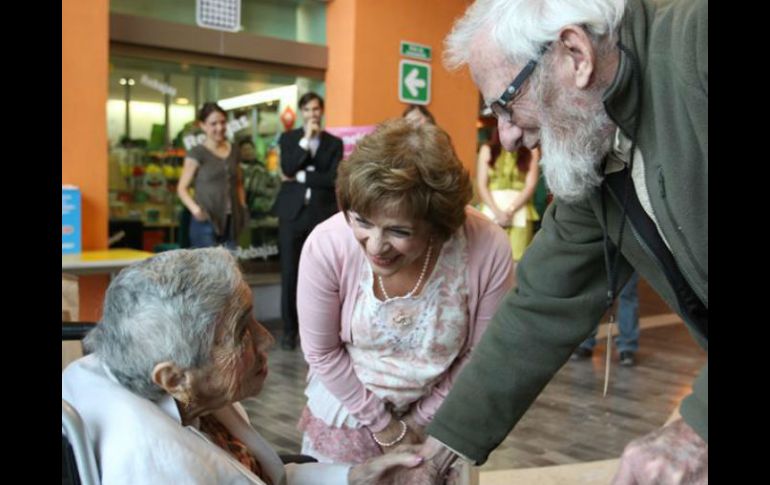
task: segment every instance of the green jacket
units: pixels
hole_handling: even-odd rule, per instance
[[[619,269],[619,285],[628,279],[634,267],[670,305],[680,313],[699,344],[707,351],[708,268],[708,0],[689,0],[653,3],[648,0],[630,0],[620,32],[621,43],[636,54],[642,71],[636,76],[633,62],[627,53],[621,53],[618,71],[604,98],[606,111],[628,137],[636,136],[637,148],[644,157],[645,179],[653,211],[680,271],[706,311],[706,332],[702,331],[687,317],[660,263],[632,223],[625,223]],[[518,267],[518,286],[505,299],[470,360],[426,432],[478,463],[485,462],[490,452],[500,444],[578,344],[584,340],[598,324],[606,306],[608,288],[602,239],[606,231],[616,246],[623,208],[611,190],[598,190],[585,203],[567,204],[555,200],[546,212],[542,227]],[[708,435],[707,363],[680,409],[685,420],[707,441]],[[605,203],[607,212],[606,228],[601,205]]]

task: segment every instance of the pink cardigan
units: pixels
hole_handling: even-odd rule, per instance
[[[317,374],[327,389],[342,402],[355,418],[375,432],[385,429],[390,419],[390,415],[381,399],[363,386],[357,377],[344,344],[351,343],[351,318],[355,297],[361,278],[361,271],[366,258],[343,214],[339,212],[316,227],[305,242],[300,257],[297,297],[297,305],[302,348],[311,373]],[[469,357],[471,351],[482,335],[503,297],[513,285],[512,258],[511,246],[504,231],[475,209],[466,207],[466,220],[463,226],[467,239],[469,252],[467,282],[469,286],[469,337],[458,357],[449,370],[436,384],[432,391],[417,402],[415,419],[423,426],[430,421],[448,393],[456,376]]]

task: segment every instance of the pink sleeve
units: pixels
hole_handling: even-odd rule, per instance
[[[504,232],[495,226],[485,224],[479,230],[478,236],[469,240],[469,250],[471,254],[469,261],[469,289],[476,292],[476,308],[475,315],[471,314],[469,340],[449,370],[438,382],[431,392],[415,404],[414,420],[423,427],[430,422],[451,389],[455,379],[464,366],[469,361],[473,349],[482,336],[503,298],[513,286],[513,260],[511,247]]]
[[[390,414],[386,410],[383,402],[363,385],[355,374],[351,359],[341,339],[341,303],[340,274],[344,266],[342,261],[335,262],[335,254],[344,252],[344,248],[334,248],[335,231],[328,230],[315,231],[307,239],[302,250],[299,267],[297,295],[297,306],[302,350],[311,370],[319,377],[326,388],[341,401],[355,418],[375,432],[385,429],[390,419]]]

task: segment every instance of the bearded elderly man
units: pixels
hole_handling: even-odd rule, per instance
[[[473,78],[498,120],[499,133],[506,149],[542,147],[542,167],[556,201],[548,208],[541,229],[518,267],[518,286],[506,297],[468,364],[426,431],[430,436],[420,453],[432,459],[401,483],[435,483],[459,454],[479,464],[498,446],[576,347],[590,334],[635,268],[680,315],[702,348],[708,350],[708,0],[477,0],[446,39],[446,60],[451,69],[468,63]],[[614,483],[706,483],[708,478],[707,362],[680,408],[683,418],[627,445]]]

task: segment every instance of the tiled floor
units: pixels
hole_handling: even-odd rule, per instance
[[[624,368],[617,365],[616,355],[613,361],[608,397],[602,398],[604,370],[604,342],[598,344],[592,360],[568,362],[548,385],[506,440],[491,455],[483,470],[491,470],[573,463],[618,457],[628,441],[661,425],[675,408],[677,402],[689,392],[691,383],[698,370],[705,363],[706,355],[694,342],[682,323],[648,327],[645,323],[661,321],[647,316],[671,312],[643,282],[640,292],[642,327],[637,367]],[[276,346],[270,353],[270,375],[261,395],[244,403],[254,425],[280,452],[298,453],[302,436],[296,429],[296,423],[305,402],[303,393],[306,365],[299,349],[292,352],[282,350]],[[265,322],[274,334],[279,334],[280,322]]]

